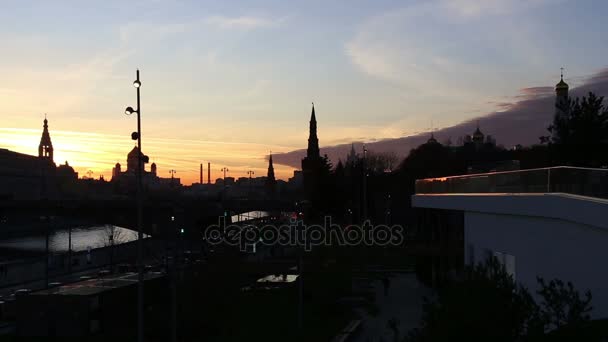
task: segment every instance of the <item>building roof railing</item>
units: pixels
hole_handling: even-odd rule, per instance
[[[439,194],[462,193],[564,193],[601,198],[608,198],[608,169],[598,168],[588,168],[564,166],[520,170],[464,175],[445,177],[422,179],[416,181],[416,194]]]

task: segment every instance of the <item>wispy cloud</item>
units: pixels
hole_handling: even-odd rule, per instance
[[[514,13],[560,0],[436,0],[413,3],[372,16],[360,24],[352,38],[345,43],[344,50],[355,69],[371,77],[395,86],[401,89],[404,97],[410,104],[414,101],[425,102],[425,113],[405,113],[411,115],[435,115],[442,111],[444,116],[469,116],[474,112],[471,103],[481,103],[481,111],[493,109],[486,101],[510,95],[505,92],[504,84],[518,82],[515,75],[507,75],[510,79],[501,78],[506,72],[507,65],[518,65],[519,71],[538,68],[538,61],[546,61],[547,51],[539,51],[537,40],[543,37],[535,31],[535,26],[520,21],[515,28],[512,23]],[[500,15],[508,13],[513,15],[508,18]]]
[[[225,29],[242,30],[246,31],[256,29],[277,27],[284,23],[286,19],[285,17],[275,18],[256,16],[243,16],[231,17],[219,15],[215,15],[205,19],[205,22],[220,29]]]
[[[201,17],[182,22],[167,22],[163,23],[153,22],[135,22],[122,25],[119,29],[119,34],[120,40],[123,45],[129,44],[136,39],[138,45],[158,42],[173,36],[180,34],[190,33],[202,30],[209,26],[217,29],[226,30],[233,30],[248,31],[257,29],[278,27],[286,21],[288,17],[279,17],[248,15],[238,16],[212,15],[211,16]]]
[[[553,86],[531,87],[521,89],[522,98],[512,98],[503,102],[490,103],[500,109],[482,113],[478,116],[454,125],[448,125],[435,131],[435,138],[442,142],[449,138],[455,144],[458,138],[466,134],[471,134],[475,129],[478,123],[484,133],[493,136],[499,144],[508,147],[518,144],[527,145],[539,143],[539,137],[547,134],[547,128],[553,118],[555,108],[553,96],[547,96],[548,89],[553,89]],[[403,157],[413,148],[427,141],[429,135],[427,131],[396,139],[386,139],[366,145],[369,150],[379,152],[393,152]],[[590,91],[602,96],[608,94],[608,69],[604,69],[587,77],[585,83],[575,88],[571,88],[569,95],[573,97],[584,96]],[[345,141],[339,141],[334,145],[321,145],[321,153],[327,153],[330,159],[335,163],[339,159],[345,157],[350,149],[350,144],[339,144]],[[274,157],[275,164],[288,165],[297,167],[307,152],[302,149],[286,153],[278,154]]]
[[[173,35],[183,33],[193,29],[197,26],[197,21],[191,22],[169,23],[161,24],[157,23],[137,22],[129,23],[124,25],[119,28],[119,34],[120,40],[123,45],[127,45],[136,40],[138,45],[142,45],[144,43],[157,42]]]
[[[550,2],[556,2],[561,0],[442,0],[439,3],[443,9],[451,12],[451,13],[466,17],[474,17],[482,15],[487,15],[508,14],[518,10],[529,8]]]
[[[453,42],[440,45],[436,35],[437,27],[434,22],[438,23],[442,20],[435,11],[437,7],[426,4],[416,5],[374,16],[362,24],[352,39],[345,44],[345,51],[354,66],[361,71],[370,76],[396,84],[419,95],[447,97],[454,99],[479,95],[472,87],[467,89],[458,76],[467,73],[469,78],[478,77],[487,71],[484,66],[471,64],[454,53]]]

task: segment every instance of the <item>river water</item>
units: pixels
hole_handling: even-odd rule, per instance
[[[132,241],[137,239],[137,232],[125,228],[109,225],[96,225],[98,226],[79,227],[71,229],[71,237],[72,251],[82,251],[111,245],[111,241],[110,236],[113,236],[114,245]],[[46,248],[46,236],[43,234],[34,234],[30,236],[16,238],[0,239],[0,249],[29,252],[44,252]],[[49,235],[49,251],[53,253],[61,253],[69,251],[69,241],[70,229],[52,231]]]

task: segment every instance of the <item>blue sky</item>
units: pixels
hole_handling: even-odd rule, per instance
[[[148,154],[156,156],[159,167],[181,169],[183,178],[194,177],[199,161],[210,159],[216,164],[229,166],[243,174],[250,168],[263,172],[267,150],[282,152],[305,147],[310,103],[316,104],[322,146],[352,141],[400,137],[429,129],[449,126],[496,110],[496,104],[514,100],[522,88],[553,85],[559,80],[559,67],[566,67],[566,79],[572,86],[606,66],[608,42],[604,20],[608,5],[605,1],[527,0],[333,1],[180,1],[158,0],[110,1],[5,1],[0,1],[0,52],[2,56],[0,83],[0,147],[29,153],[37,145],[23,130],[38,131],[43,113],[48,113],[52,128],[65,138],[70,151],[60,155],[78,167],[109,175],[111,164],[122,160],[129,149],[128,135],[135,124],[121,114],[125,106],[134,104],[135,93],[131,85],[136,67],[141,69],[145,137],[152,139]],[[95,159],[82,155],[96,143],[78,143],[78,134],[97,133],[121,146],[105,150],[97,146]],[[182,150],[171,150],[161,143],[166,140],[187,142]],[[283,177],[292,170],[278,170]]]

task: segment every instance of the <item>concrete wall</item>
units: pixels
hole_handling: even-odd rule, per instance
[[[549,218],[470,212],[465,212],[465,263],[471,260],[471,247],[474,247],[474,257],[477,263],[487,255],[487,250],[503,253],[514,257],[514,272],[517,280],[534,292],[538,289],[537,276],[541,276],[547,280],[555,278],[572,282],[581,293],[588,289],[591,290],[593,296],[592,303],[595,309],[593,313],[594,317],[608,317],[608,272],[605,272],[605,263],[608,259],[608,231],[591,226]]]
[[[547,280],[556,278],[572,282],[577,290],[582,293],[588,289],[592,292],[593,318],[608,318],[608,276],[604,263],[608,261],[608,200],[557,193],[553,194],[538,194],[460,194],[414,195],[412,201],[414,207],[456,210],[465,212],[464,237],[465,263],[482,261],[490,252],[502,257],[508,270],[513,272],[516,279],[535,293],[538,288],[536,277],[540,276]]]

